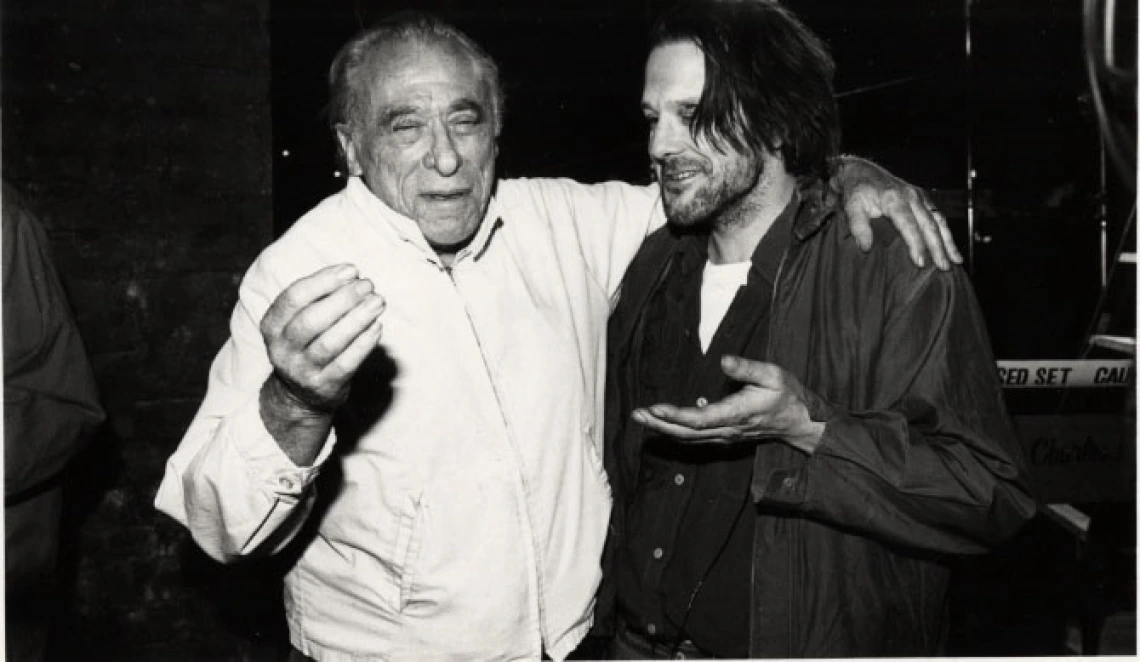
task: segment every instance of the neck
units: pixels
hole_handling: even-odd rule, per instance
[[[709,260],[714,264],[724,264],[749,261],[758,245],[772,225],[786,207],[795,192],[795,179],[784,170],[783,161],[767,156],[763,171],[753,189],[715,219],[708,241]]]

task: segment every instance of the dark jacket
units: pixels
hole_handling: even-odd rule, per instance
[[[33,494],[61,472],[66,463],[81,450],[89,434],[104,418],[92,372],[66,296],[51,260],[46,233],[15,190],[3,184],[2,263],[4,382],[4,486],[7,505]]]
[[[756,521],[752,575],[751,654],[757,657],[895,656],[937,654],[944,643],[949,562],[954,555],[983,553],[1013,533],[1034,514],[1023,457],[1005,408],[983,320],[967,276],[959,267],[949,272],[913,266],[901,237],[886,223],[875,222],[876,247],[866,255],[858,248],[836,199],[819,185],[806,189],[775,286],[770,317],[768,360],[795,374],[812,394],[808,406],[813,419],[828,423],[817,451],[810,457],[780,442],[756,445],[752,484]],[[623,534],[623,516],[637,478],[643,430],[629,420],[630,405],[639,395],[635,367],[643,309],[667,267],[677,238],[667,226],[649,238],[631,265],[610,324],[605,457],[616,500],[610,538],[615,544]],[[603,582],[598,614],[603,631],[614,610],[613,585]]]

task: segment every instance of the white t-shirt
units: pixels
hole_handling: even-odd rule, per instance
[[[748,273],[753,263],[749,261],[725,264],[715,264],[709,261],[703,270],[701,293],[701,309],[699,332],[702,352],[707,352],[712,339],[729,308],[739,288],[747,283]]]

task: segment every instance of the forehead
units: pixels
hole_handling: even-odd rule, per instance
[[[643,101],[654,105],[674,101],[698,101],[702,93],[705,76],[705,65],[703,53],[695,43],[687,41],[667,42],[656,47],[651,51],[646,67],[645,84],[643,92]]]
[[[366,87],[373,109],[402,105],[425,106],[447,106],[459,100],[475,101],[489,107],[490,85],[476,60],[458,44],[444,40],[405,39],[383,44],[372,51],[360,69],[360,84]]]

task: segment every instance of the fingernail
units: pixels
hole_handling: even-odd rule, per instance
[[[357,275],[356,267],[350,264],[346,264],[339,268],[336,273],[337,277],[344,280],[349,280]]]
[[[639,423],[646,423],[646,418],[644,412],[641,410],[634,410],[631,416],[633,420]]]
[[[357,282],[354,286],[357,293],[362,294],[367,294],[371,292],[373,288],[372,284],[369,280],[365,279]]]

